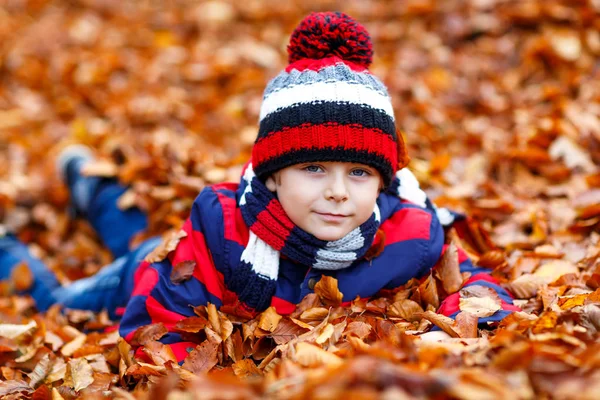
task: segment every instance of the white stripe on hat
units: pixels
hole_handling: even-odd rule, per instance
[[[390,98],[366,86],[347,83],[348,82],[315,82],[315,83],[290,87],[273,93],[265,98],[262,104],[260,114],[260,121],[268,115],[280,109],[301,103],[310,103],[336,101],[342,101],[354,104],[364,104],[376,109],[380,109],[387,114],[394,120],[394,114]]]

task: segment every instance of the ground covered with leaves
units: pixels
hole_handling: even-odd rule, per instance
[[[72,399],[77,397],[164,398],[433,398],[485,399],[490,398],[600,398],[600,171],[600,4],[593,0],[557,0],[257,1],[8,0],[0,3],[0,230],[14,232],[66,283],[94,273],[112,259],[87,223],[67,215],[68,192],[54,172],[55,155],[68,143],[83,143],[95,149],[100,159],[86,172],[116,178],[132,188],[119,199],[121,208],[137,206],[150,213],[150,231],[135,239],[179,230],[195,196],[208,183],[239,179],[240,166],[248,159],[257,130],[258,115],[264,83],[286,65],[285,45],[293,28],[308,11],[339,9],[366,24],[376,48],[372,71],[386,83],[392,95],[398,127],[404,131],[412,159],[410,166],[434,202],[474,217],[464,240],[451,232],[447,239],[465,248],[476,264],[490,268],[523,309],[488,329],[477,329],[477,318],[494,312],[498,300],[484,290],[461,291],[461,313],[454,322],[434,312],[442,298],[461,289],[456,254],[450,251],[439,269],[422,282],[416,280],[369,300],[355,299],[350,307],[342,307],[336,281],[323,279],[292,315],[281,317],[272,308],[251,320],[236,319],[211,305],[195,307],[196,316],[181,321],[176,328],[199,345],[179,367],[171,351],[156,340],[167,332],[160,324],[139,329],[133,345],[142,345],[145,358],[134,358],[132,347],[120,339],[107,315],[57,308],[38,314],[31,299],[15,294],[32,284],[27,265],[19,266],[11,279],[0,283],[0,398]],[[453,337],[439,342],[424,342],[415,335],[437,325]]]

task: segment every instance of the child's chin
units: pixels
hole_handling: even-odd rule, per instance
[[[320,231],[312,234],[319,239],[325,241],[335,241],[340,239],[344,237],[346,233],[341,231],[334,231],[322,230]]]

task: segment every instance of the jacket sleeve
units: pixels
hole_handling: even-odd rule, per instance
[[[480,327],[485,327],[488,322],[498,322],[514,311],[520,311],[518,307],[513,305],[513,297],[509,292],[500,286],[498,281],[490,275],[491,270],[474,266],[472,262],[462,248],[457,248],[458,252],[459,265],[461,273],[466,272],[471,273],[471,277],[463,284],[463,288],[478,285],[487,287],[493,289],[498,295],[501,301],[501,309],[497,311],[492,315],[487,317],[479,318]],[[459,305],[460,299],[460,293],[456,292],[447,297],[440,306],[438,313],[454,318],[460,311]],[[447,249],[449,245],[443,245],[442,256]]]
[[[183,361],[189,351],[198,344],[183,341],[180,335],[173,328],[178,321],[194,315],[193,307],[211,302],[219,308],[222,303],[224,288],[222,275],[215,267],[205,236],[210,235],[218,240],[222,237],[214,230],[220,228],[213,224],[203,223],[201,202],[214,200],[209,188],[205,188],[196,199],[189,218],[181,229],[187,234],[178,243],[174,251],[170,252],[164,260],[152,263],[144,262],[139,266],[135,276],[133,292],[126,309],[119,328],[120,335],[130,343],[137,328],[148,324],[161,323],[170,331],[159,340],[163,343],[170,345],[179,362]],[[192,277],[180,283],[172,283],[171,276],[174,266],[183,261],[195,261]]]

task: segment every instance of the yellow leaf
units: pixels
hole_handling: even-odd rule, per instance
[[[318,344],[322,344],[326,342],[333,334],[334,333],[334,329],[333,325],[328,323],[321,333],[316,339],[316,343]]]

